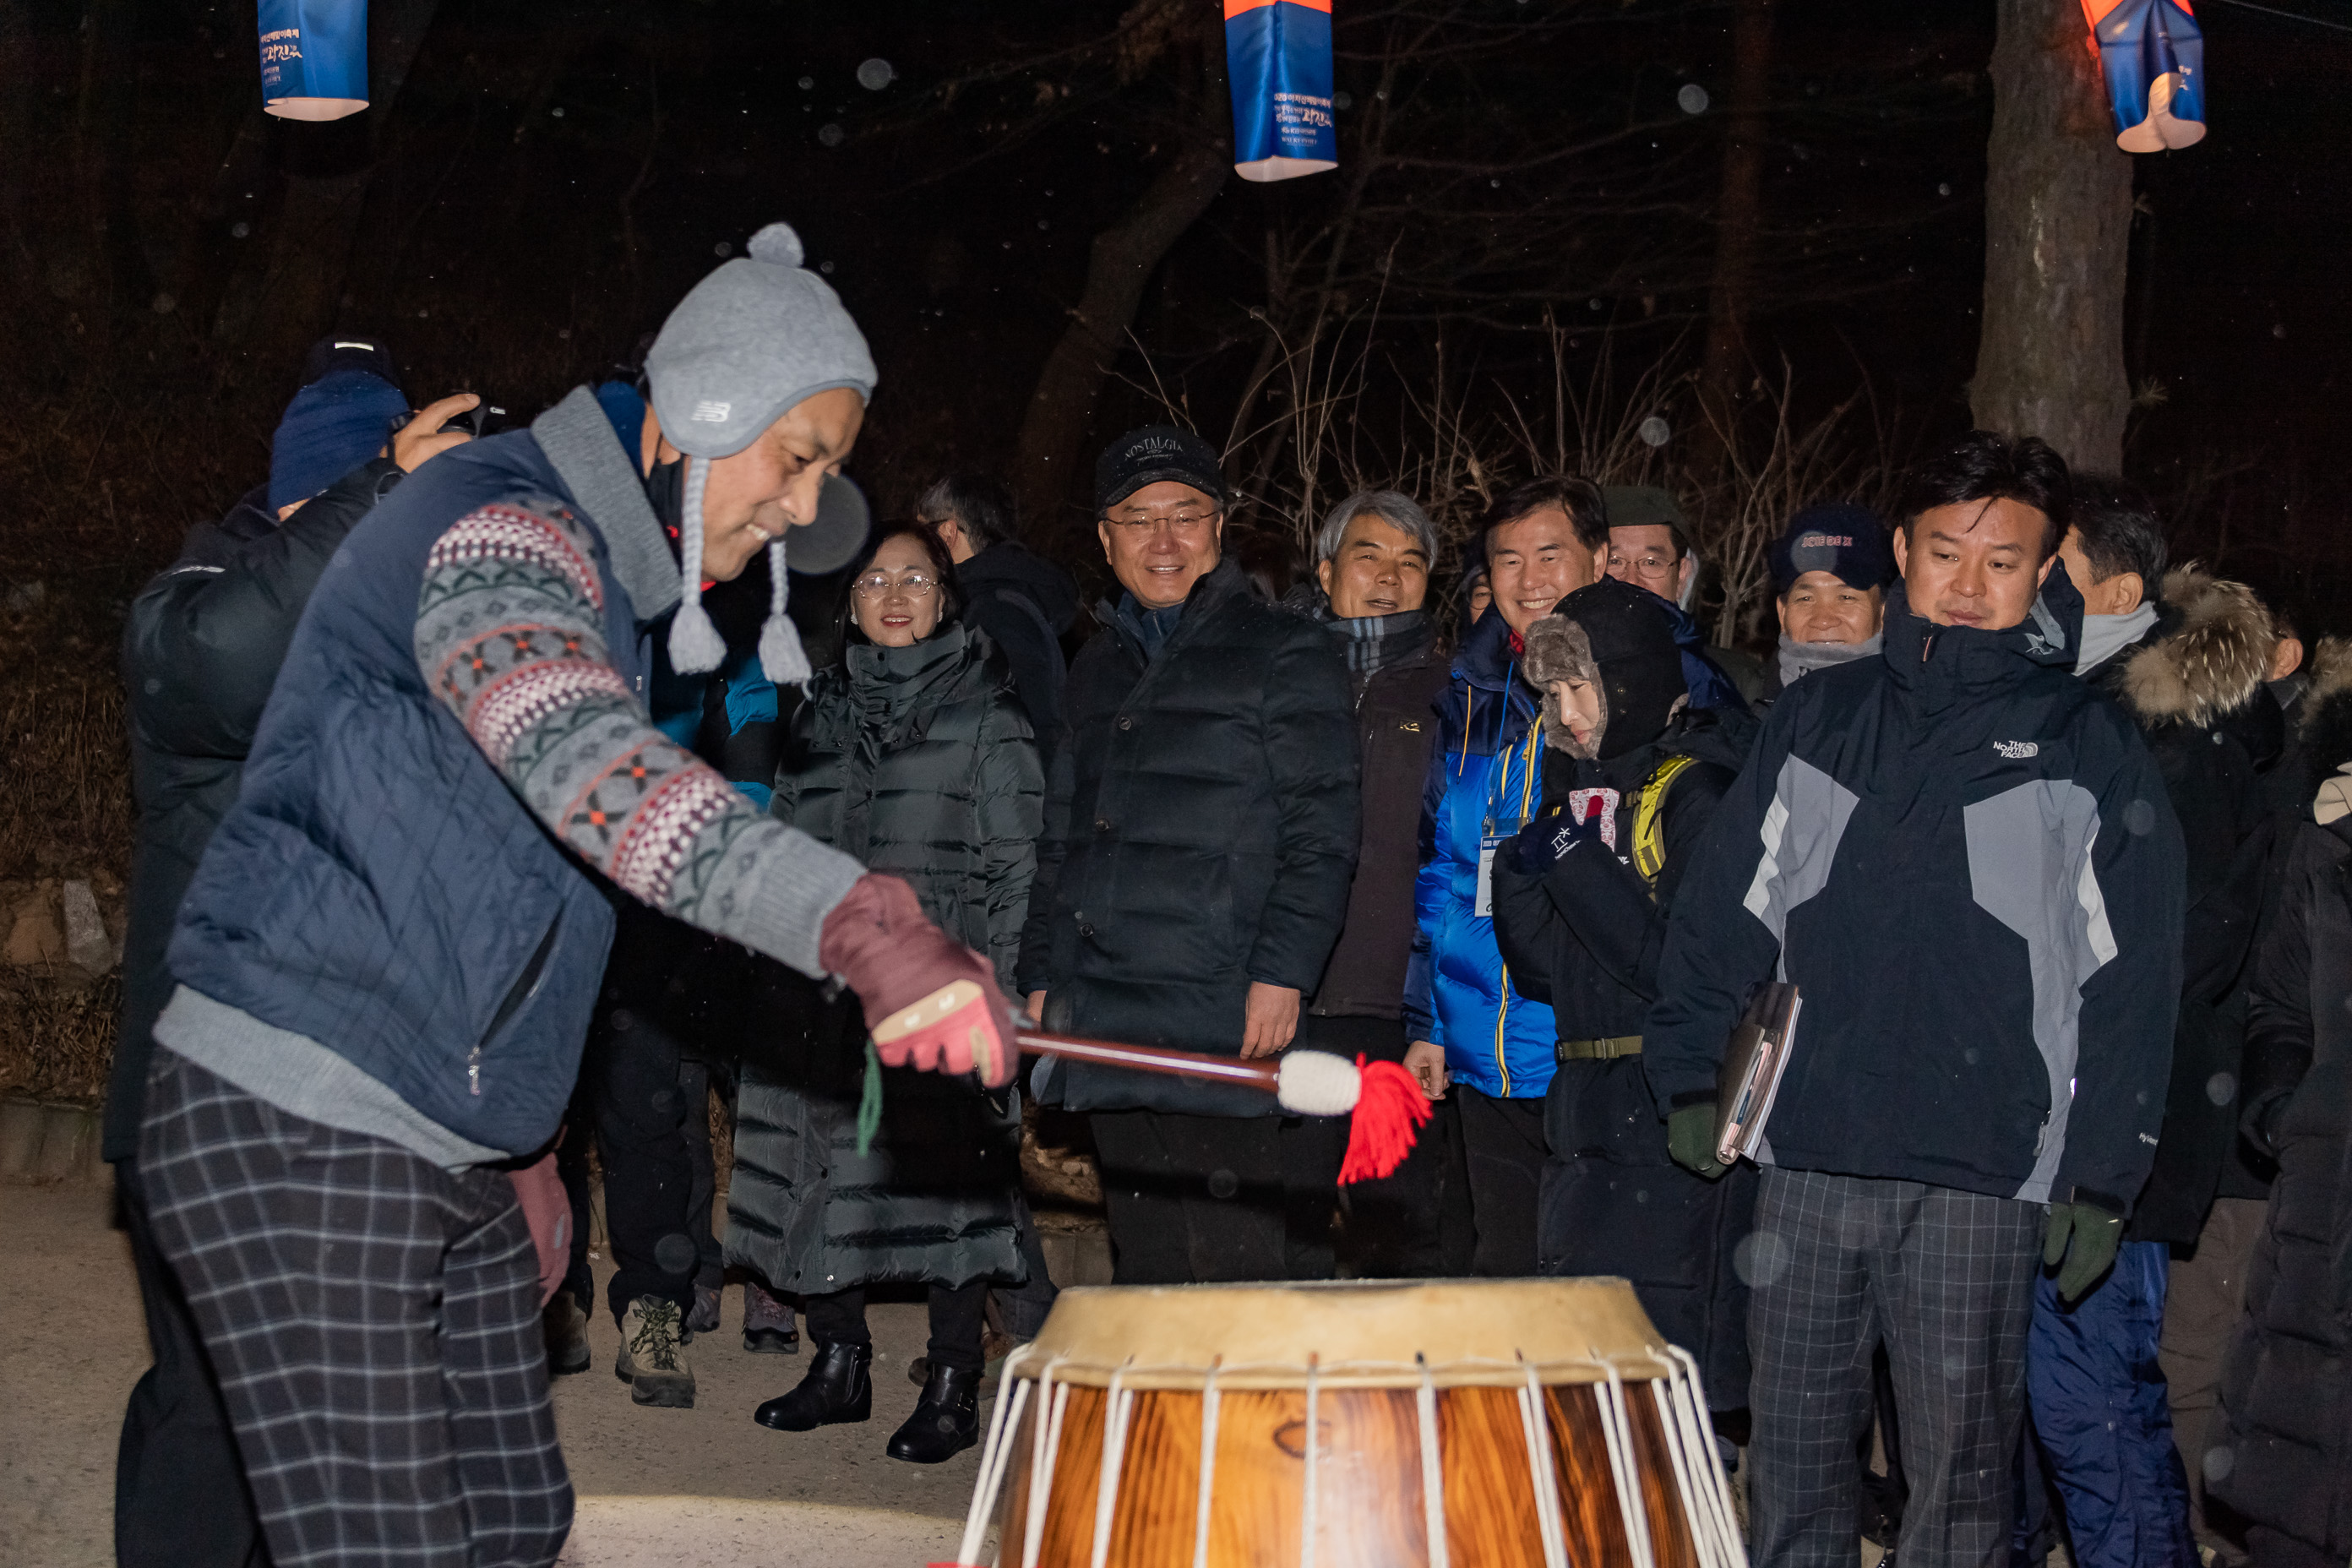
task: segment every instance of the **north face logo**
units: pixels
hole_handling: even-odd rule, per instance
[[[2014,760],[2025,760],[2038,756],[2038,743],[2031,742],[2012,741],[1996,741],[1992,743],[1998,754],[2006,759]]]

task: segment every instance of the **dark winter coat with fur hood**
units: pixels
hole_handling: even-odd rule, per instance
[[[2181,826],[2187,862],[2182,989],[2165,1115],[2153,1169],[2131,1219],[2132,1239],[2192,1243],[2226,1175],[2234,1174],[2233,1190],[2259,1194],[2268,1163],[2239,1147],[2237,1131],[2244,1015],[2243,979],[2263,895],[2263,871],[2272,843],[2259,775],[2278,752],[2282,730],[2275,704],[2263,685],[2273,637],[2268,612],[2243,584],[2215,579],[2192,564],[2165,575],[2158,620],[2146,637],[2091,673],[2088,683],[2115,700],[2138,725]]]
[[[2307,810],[2293,827],[2277,919],[2266,927],[2254,967],[2245,1064],[2245,1131],[2277,1158],[2277,1176],[2248,1279],[2247,1310],[2222,1366],[2223,1444],[2232,1462],[2208,1488],[2253,1525],[2255,1561],[2343,1561],[2352,1551],[2352,1020],[2342,1003],[2352,991],[2352,782],[2335,773],[2352,760],[2352,650],[2331,638],[2318,652],[2299,735],[2318,782],[2336,784],[2318,801],[2323,825]],[[2266,1531],[2288,1539],[2266,1544]]]

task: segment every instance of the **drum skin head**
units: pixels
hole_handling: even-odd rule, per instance
[[[1425,1373],[1439,1387],[1521,1385],[1531,1365],[1545,1384],[1606,1382],[1612,1368],[1622,1379],[1664,1379],[1673,1372],[1664,1342],[1622,1279],[1586,1279],[1069,1288],[1065,1289],[1015,1375],[1034,1377],[1051,1364],[1054,1381],[1106,1387],[1116,1372],[1126,1388],[1199,1389],[1213,1369],[1220,1388],[1297,1387],[1311,1364],[1325,1387],[1419,1387]]]

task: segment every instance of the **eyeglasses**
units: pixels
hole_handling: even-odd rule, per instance
[[[859,577],[853,584],[854,591],[859,597],[870,599],[884,597],[896,590],[903,591],[908,597],[919,600],[929,597],[938,588],[938,583],[930,576],[919,572],[910,572],[895,578],[886,573],[877,572]]]
[[[1222,508],[1204,511],[1186,511],[1146,517],[1110,517],[1104,520],[1114,526],[1139,533],[1153,531],[1164,523],[1179,534],[1198,531],[1222,514]]]
[[[1637,555],[1627,556],[1621,553],[1612,555],[1611,564],[1631,569],[1643,575],[1664,575],[1680,564],[1678,559],[1654,551],[1646,551]]]

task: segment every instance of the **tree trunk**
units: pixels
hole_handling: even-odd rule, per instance
[[[1751,370],[1747,331],[1761,215],[1761,187],[1767,151],[1765,138],[1773,41],[1774,0],[1738,0],[1733,28],[1734,62],[1717,214],[1716,245],[1709,302],[1709,321],[1699,391],[1711,425],[1726,432]]]
[[[1059,531],[1062,509],[1076,480],[1103,382],[1122,350],[1150,279],[1158,265],[1222,190],[1231,163],[1225,140],[1204,131],[1181,146],[1119,224],[1095,236],[1080,299],[1040,375],[1024,417],[1013,466],[1013,487],[1023,512],[1045,538]],[[1222,71],[1210,71],[1202,92],[1223,100]],[[1220,101],[1201,116],[1207,122],[1223,110]]]
[[[1970,388],[1971,412],[1979,426],[2049,441],[2074,467],[2108,473],[2119,469],[2129,400],[2123,340],[2133,174],[2132,160],[2116,147],[2105,99],[2076,0],[1998,0],[1998,34],[1990,66],[1996,103],[1988,153],[1986,278],[1979,361]]]

